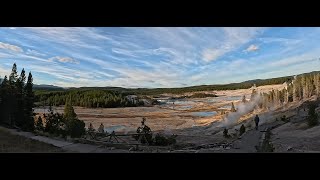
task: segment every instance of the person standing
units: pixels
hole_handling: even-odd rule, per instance
[[[259,120],[260,122],[259,116],[257,114],[254,119],[256,127],[255,126],[256,130],[258,130]]]

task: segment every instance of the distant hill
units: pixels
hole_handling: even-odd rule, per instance
[[[33,87],[34,90],[64,90],[64,88],[52,85],[48,85],[42,84],[40,85],[34,84]]]
[[[34,84],[33,87],[34,90],[64,90],[65,88],[60,87],[52,85],[40,84],[41,85]],[[0,82],[1,84],[3,80],[4,79],[0,78]]]
[[[121,93],[125,95],[127,94],[148,95],[157,95],[165,93],[172,93],[176,94],[189,92],[204,91],[225,90],[246,89],[251,87],[254,85],[259,86],[277,84],[282,84],[285,82],[291,82],[294,77],[294,75],[290,76],[287,76],[275,78],[263,79],[255,79],[237,83],[222,84],[208,85],[202,85],[185,87],[173,88],[134,88],[112,87],[83,87],[77,88],[73,87],[69,88],[64,88],[51,85],[34,85],[34,90],[57,91],[79,91],[77,90],[84,91],[96,90],[111,91],[115,91]],[[310,74],[319,73],[320,71],[315,71],[307,73],[302,74]]]

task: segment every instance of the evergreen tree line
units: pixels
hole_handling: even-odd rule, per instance
[[[234,83],[219,85],[204,85],[187,87],[179,88],[161,88],[147,89],[143,88],[135,89],[124,89],[120,92],[127,93],[135,94],[140,95],[157,95],[165,93],[179,94],[184,93],[202,91],[208,91],[225,90],[229,90],[244,89],[251,88],[254,84],[258,87],[259,86],[277,84],[281,84],[285,82],[290,82],[293,78],[293,76],[286,76],[288,77],[283,77],[268,79],[262,79],[247,81],[239,83]]]
[[[57,88],[40,87],[36,87],[36,94],[40,94],[50,92],[57,92],[57,90],[62,91],[60,92],[67,91],[71,91],[75,90],[82,91],[92,91],[97,90],[113,92],[124,95],[123,96],[132,94],[139,95],[159,95],[165,93],[179,94],[191,92],[204,91],[226,90],[245,89],[252,87],[254,85],[259,86],[277,84],[281,84],[285,82],[290,82],[293,78],[293,76],[282,77],[269,79],[260,79],[247,81],[239,83],[234,83],[218,85],[205,85],[195,86],[176,88],[155,88],[151,89],[147,88],[137,88],[133,89],[129,88],[113,87],[88,87],[74,88],[70,88],[70,90],[64,90]]]
[[[250,101],[257,101],[257,108],[268,109],[274,107],[280,107],[288,103],[293,102],[304,101],[309,100],[309,98],[313,96],[320,97],[320,73],[310,73],[304,74],[297,76],[289,83],[286,85],[288,86],[281,90],[272,90],[267,93],[262,93],[258,94],[258,93],[254,88],[252,91]],[[309,109],[307,121],[308,121],[309,126],[314,126],[318,124],[318,115],[315,110],[319,106],[314,102],[310,102],[308,107]],[[237,112],[232,102],[231,112]],[[241,102],[247,103],[246,97],[244,95]],[[256,98],[259,94],[260,98]],[[284,120],[286,119],[284,115]]]
[[[281,90],[273,90],[268,93],[260,93],[261,99],[259,103],[259,106],[263,108],[269,108],[272,106],[279,106],[285,104],[289,102],[294,102],[307,99],[314,95],[319,96],[320,94],[320,73],[315,73],[313,74],[305,74],[297,76],[294,80],[289,83],[288,84],[287,88],[285,88]]]
[[[5,76],[2,81],[0,85],[0,123],[3,124],[8,125],[12,127],[17,127],[27,131],[34,131],[34,117],[33,110],[34,104],[33,81],[33,77],[30,71],[27,78],[23,68],[19,76],[17,70],[17,65],[14,63],[9,77]]]
[[[304,101],[309,99],[310,97],[315,96],[318,98],[320,97],[320,72],[315,72],[311,73],[307,73],[296,76],[293,80],[287,83],[287,87],[281,90],[272,90],[266,93],[266,92],[258,94],[258,93],[254,88],[251,94],[250,101],[256,101],[257,103],[256,108],[260,108],[267,109],[274,107],[280,107],[291,102]],[[315,111],[318,106],[316,102],[308,102],[308,113],[307,122],[310,127],[314,126],[319,124],[319,116]],[[224,129],[223,135],[227,138],[231,136],[228,134],[228,130]],[[235,112],[237,111],[232,101],[231,106],[231,112]],[[240,129],[240,135],[244,133],[246,128],[242,125]],[[242,96],[242,103],[247,103],[246,97]],[[286,116],[283,116],[280,120],[287,121]],[[221,114],[225,114],[223,111]]]
[[[131,94],[140,95],[157,95],[165,93],[169,93],[178,94],[191,92],[204,91],[227,90],[246,89],[251,87],[255,84],[257,87],[260,86],[276,84],[281,84],[286,82],[289,83],[294,79],[294,76],[288,76],[284,77],[275,78],[267,79],[263,79],[251,80],[239,83],[234,83],[219,85],[204,85],[187,87],[177,88],[155,88],[151,89],[145,88],[139,88],[135,89],[116,87],[91,87],[75,88],[71,88],[71,90],[60,90],[61,92],[68,91],[74,91],[72,90],[81,91],[93,91],[98,90],[102,91],[113,92],[117,94],[121,94],[123,96]],[[57,88],[37,88],[36,94],[45,94],[49,92],[57,92]],[[300,75],[304,76],[313,75],[319,73],[317,70],[316,72],[312,72],[303,74]]]
[[[36,130],[46,132],[53,135],[65,137],[69,135],[73,138],[82,136],[86,133],[85,129],[85,125],[84,121],[78,119],[76,114],[71,104],[71,97],[69,97],[65,105],[64,113],[62,114],[58,113],[54,113],[50,105],[49,112],[48,114],[44,114],[44,119],[45,125],[43,124],[43,120],[40,115],[35,125]]]
[[[66,100],[69,96],[72,100],[71,104],[74,106],[78,106],[90,108],[110,108],[123,107],[127,107],[138,106],[130,101],[124,96],[120,93],[106,90],[72,90],[68,91],[47,92],[43,91],[36,91],[36,96],[37,104],[40,105],[54,106],[65,105]],[[143,105],[142,100],[138,105]]]
[[[281,106],[290,102],[294,102],[308,99],[309,98],[315,94],[318,98],[320,95],[320,73],[310,73],[306,74],[303,74],[295,77],[291,82],[287,82],[287,87],[286,87],[281,90],[274,90],[274,89],[268,92],[261,93],[259,94],[258,93],[255,89],[253,89],[251,94],[250,101],[254,101],[256,99],[257,100],[257,104],[259,108],[269,108],[279,106]],[[246,103],[247,101],[245,96],[244,95],[241,102]],[[258,94],[261,97],[257,99]]]
[[[177,94],[191,92],[203,91],[224,90],[246,89],[251,87],[255,84],[257,86],[267,85],[274,84],[280,84],[286,82],[290,82],[293,77],[289,76],[288,77],[284,77],[262,80],[258,80],[248,81],[240,83],[234,83],[223,85],[208,85],[196,86],[180,88],[158,88],[152,89],[140,88],[136,89],[116,88],[109,87],[103,88],[73,88],[69,90],[64,90],[60,91],[44,89],[44,90],[35,90],[37,104],[40,105],[55,106],[64,105],[67,97],[72,96],[72,105],[91,108],[95,108],[99,107],[104,108],[127,107],[138,106],[132,103],[125,98],[125,95],[133,94],[140,95],[156,95],[166,93],[170,93]],[[211,96],[200,93],[194,96],[205,97]],[[137,104],[139,105],[143,105],[142,101]]]

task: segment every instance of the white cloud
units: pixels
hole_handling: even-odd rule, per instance
[[[212,45],[216,47],[210,48],[205,48],[202,52],[202,59],[206,62],[208,62],[213,61],[227,53],[232,51],[240,47],[240,46],[249,42],[256,36],[257,36],[259,32],[263,30],[263,28],[240,28],[230,27],[228,28],[222,28],[223,32],[222,39],[221,41],[214,45]]]
[[[128,50],[116,48],[112,48],[112,52],[123,55],[132,57],[136,57],[138,56],[134,55],[134,52]]]
[[[249,46],[245,51],[246,52],[251,52],[259,50],[259,47],[260,46],[256,45],[253,44]]]
[[[78,61],[74,59],[69,57],[65,57],[55,56],[56,57],[49,58],[49,61],[53,62],[54,61],[58,61],[64,63],[70,63],[79,64],[79,61]]]
[[[113,41],[113,39],[108,37],[104,35],[99,34],[94,28],[82,27],[27,27],[29,28],[24,28],[30,30],[37,34],[32,37],[36,39],[42,40],[45,38],[46,41],[50,41],[56,43],[60,43],[66,46],[73,47],[78,47],[103,51],[103,48],[92,43],[88,43],[87,40],[93,40],[94,42],[103,41],[109,41],[115,43],[120,44],[120,42]]]
[[[107,73],[101,72],[99,74],[110,78],[96,84],[99,86],[121,86],[130,87],[134,86],[145,87],[169,87],[181,85],[181,82],[196,81],[202,79],[207,74],[184,76],[188,74],[187,70],[201,63],[201,50],[204,49],[203,54],[207,61],[211,61],[217,58],[251,40],[256,34],[258,30],[253,28],[241,29],[235,30],[221,29],[224,33],[221,44],[220,39],[214,40],[209,39],[215,32],[217,28],[210,29],[209,31],[201,28],[193,30],[189,28],[143,28],[141,29],[134,29],[135,32],[141,33],[151,38],[150,42],[154,42],[157,46],[151,46],[145,45],[142,50],[140,44],[133,48],[126,47],[112,46],[111,51],[117,54],[128,56],[130,59],[120,58],[115,62],[108,57],[102,58],[85,57],[82,53],[76,53],[71,51],[65,54],[72,54],[73,57],[97,65],[102,69],[106,69]],[[130,39],[130,43],[134,45],[135,38],[139,38],[139,34]],[[148,56],[152,58],[156,57],[160,61],[155,61],[151,58],[148,62]],[[107,70],[117,71],[115,75],[109,73]],[[78,86],[88,85],[81,81]],[[208,43],[213,48],[206,48]],[[218,46],[212,46],[219,42]],[[76,78],[74,82],[79,82]],[[118,45],[116,42],[114,45]]]
[[[35,50],[29,49],[28,48],[26,54],[30,55],[39,56],[46,56],[46,55]]]
[[[31,35],[26,37],[25,44],[14,41],[9,43],[22,44],[25,49],[29,48],[26,52],[9,56],[26,63],[26,67],[30,64],[40,64],[36,70],[49,74],[51,78],[56,80],[49,83],[58,83],[65,86],[113,86],[136,87],[169,87],[178,86],[182,84],[202,83],[209,84],[229,80],[236,81],[244,77],[247,72],[249,78],[254,76],[259,69],[263,73],[282,66],[297,64],[301,64],[302,58],[288,59],[282,59],[298,53],[283,54],[271,51],[270,54],[265,54],[242,60],[237,57],[238,53],[229,53],[239,50],[247,49],[246,52],[256,51],[260,48],[250,40],[258,36],[261,29],[257,28],[127,28],[131,31],[122,31],[117,34],[114,29],[110,31],[102,29],[80,28],[34,28],[27,31]],[[259,44],[275,42],[283,46],[275,51],[282,51],[295,45],[300,41],[281,38],[264,38],[253,41]],[[33,47],[28,43],[35,37],[39,38],[34,40],[36,45],[51,46],[50,52],[45,53],[53,53],[52,58],[42,57],[39,47]],[[67,63],[79,63],[79,61],[84,62],[75,69],[69,68]],[[92,68],[96,69],[94,73],[88,73]],[[208,63],[218,59],[220,62]],[[220,58],[228,55],[226,59]],[[316,57],[311,55],[306,58]],[[14,33],[24,33],[19,31]],[[274,61],[279,58],[279,62]]]
[[[0,49],[4,49],[13,51],[18,52],[23,52],[22,48],[21,48],[17,46],[1,42],[0,43]]]
[[[202,59],[207,62],[213,61],[215,60],[222,55],[228,51],[225,49],[205,49],[202,53]]]

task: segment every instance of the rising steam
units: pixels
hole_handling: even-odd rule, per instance
[[[229,127],[237,124],[237,123],[241,116],[242,116],[249,113],[254,111],[256,107],[257,108],[258,108],[258,104],[261,100],[262,99],[258,93],[253,99],[248,102],[244,103],[241,102],[236,108],[238,110],[235,112],[231,112],[226,116],[225,116],[223,121],[222,122],[221,126],[224,127]]]

